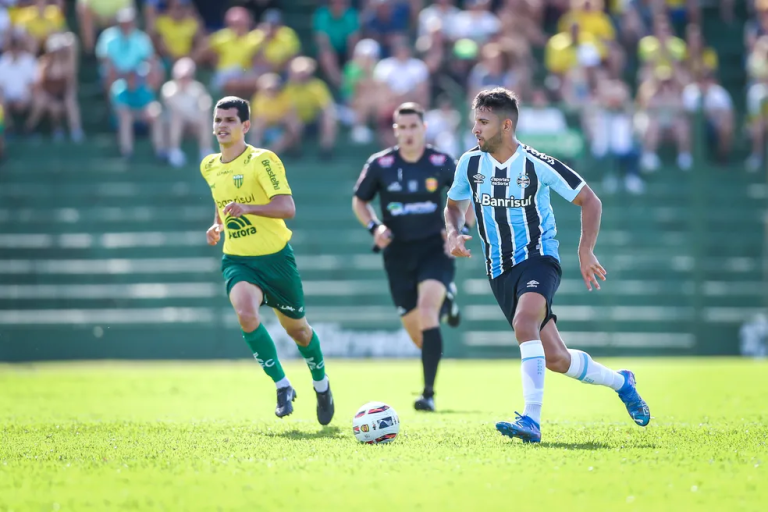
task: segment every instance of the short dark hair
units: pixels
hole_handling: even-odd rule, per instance
[[[214,108],[225,110],[235,108],[237,111],[238,117],[242,123],[250,119],[250,104],[247,100],[234,96],[228,96],[219,100]]]
[[[508,118],[512,121],[514,129],[516,128],[519,115],[519,101],[516,95],[513,91],[501,87],[497,87],[492,89],[480,91],[474,99],[472,106],[473,110],[482,109],[486,109],[491,111],[503,119]]]
[[[404,115],[413,114],[418,115],[421,121],[423,121],[425,113],[423,107],[417,103],[413,102],[407,102],[398,106],[393,115],[393,119],[400,115]]]

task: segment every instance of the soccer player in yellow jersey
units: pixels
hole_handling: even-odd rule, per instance
[[[330,423],[334,414],[334,403],[325,369],[323,356],[318,338],[306,320],[302,284],[289,241],[292,234],[283,220],[295,217],[295,207],[282,162],[273,152],[245,144],[245,135],[250,127],[250,105],[246,100],[231,96],[220,99],[214,110],[213,130],[222,153],[207,156],[201,163],[201,172],[209,186],[215,203],[215,223],[206,231],[209,245],[217,245],[223,230],[225,234],[222,267],[227,292],[240,324],[244,338],[255,358],[277,387],[276,415],[281,418],[292,413],[296,394],[282,368],[274,344],[259,315],[259,307],[263,304],[272,308],[285,331],[294,339],[311,372],[317,399],[317,417],[322,426]]]

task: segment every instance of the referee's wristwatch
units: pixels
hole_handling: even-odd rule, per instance
[[[375,221],[376,220],[370,220],[367,226],[368,231],[373,235],[374,234],[376,230],[381,224]]]

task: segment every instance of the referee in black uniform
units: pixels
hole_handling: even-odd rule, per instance
[[[452,185],[456,163],[454,158],[425,144],[424,109],[416,103],[404,103],[397,108],[393,117],[397,145],[375,154],[368,159],[355,186],[352,207],[358,219],[373,234],[375,247],[383,251],[384,265],[388,278],[391,295],[405,328],[415,345],[421,348],[424,377],[424,391],[414,405],[417,410],[434,411],[434,385],[442,350],[442,338],[440,330],[441,311],[445,311],[445,321],[452,326],[458,326],[460,318],[455,299],[456,288],[453,282],[455,271],[454,258],[446,251],[444,225],[442,215],[445,192]],[[379,193],[382,216],[381,222],[370,203]],[[474,214],[469,208],[467,216]],[[474,216],[467,221],[473,224]]]

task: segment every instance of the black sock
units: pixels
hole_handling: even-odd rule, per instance
[[[422,361],[425,387],[424,388],[424,396],[427,398],[432,397],[434,393],[434,386],[438,367],[442,354],[442,341],[441,332],[439,327],[436,327],[422,331]]]

